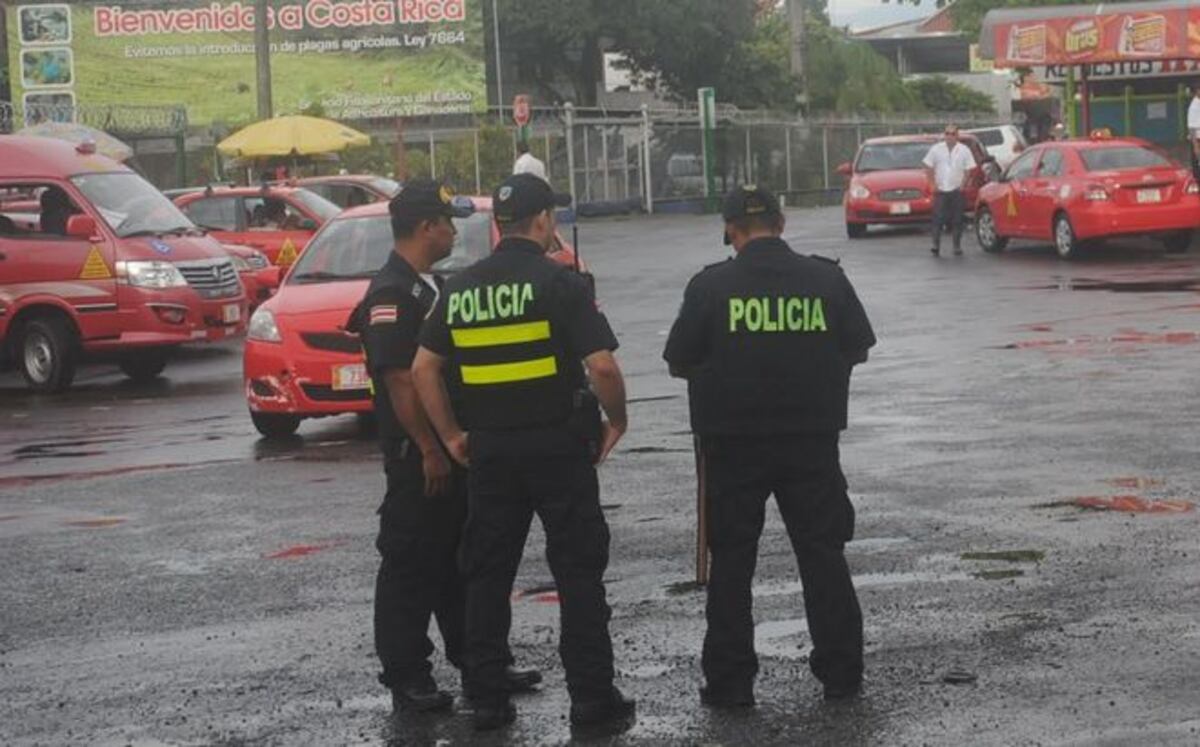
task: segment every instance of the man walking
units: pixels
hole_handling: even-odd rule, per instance
[[[461,669],[465,630],[465,592],[456,559],[466,517],[466,475],[452,463],[421,408],[409,370],[417,350],[419,330],[439,293],[424,277],[435,263],[450,254],[457,233],[452,219],[472,214],[471,205],[458,202],[446,187],[430,180],[411,181],[389,204],[394,248],[346,327],[361,336],[374,389],[374,405],[387,480],[387,494],[379,510],[380,530],[376,544],[382,558],[376,581],[374,627],[377,653],[384,668],[379,681],[391,690],[394,710],[441,711],[451,707],[453,698],[435,684],[429,659],[434,647],[427,634],[431,616],[437,619],[447,661]],[[505,647],[506,683],[514,691],[529,690],[542,680],[539,671],[514,668]]]
[[[571,702],[571,725],[590,726],[631,717],[635,706],[614,687],[613,652],[608,627],[610,617],[603,577],[608,562],[609,532],[600,504],[595,464],[603,460],[627,429],[624,379],[612,353],[618,345],[606,319],[597,309],[590,284],[581,276],[544,256],[555,240],[555,208],[570,205],[570,195],[555,194],[544,180],[525,173],[507,178],[493,196],[493,213],[504,237],[493,254],[450,279],[424,328],[413,372],[422,403],[454,460],[470,466],[467,528],[462,549],[467,585],[467,673],[475,703],[474,727],[479,730],[497,729],[516,718],[503,679],[505,644],[511,624],[510,595],[534,512],[540,517],[546,534],[546,553],[561,603],[561,653]],[[462,385],[454,408],[445,385],[444,374]]]
[[[945,128],[943,141],[934,145],[923,160],[927,176],[934,190],[931,254],[939,256],[942,234],[947,226],[952,230],[954,255],[962,255],[961,242],[964,225],[966,205],[963,189],[968,173],[977,165],[970,149],[959,141],[959,130],[957,125],[951,124]]]
[[[530,174],[548,182],[548,178],[545,163],[532,154],[528,142],[524,140],[520,140],[517,144],[518,157],[514,163],[513,174]]]
[[[846,427],[848,388],[852,367],[865,361],[876,337],[845,273],[831,260],[797,255],[781,238],[785,221],[774,195],[750,185],[735,189],[724,202],[725,240],[733,245],[737,258],[706,268],[690,281],[663,354],[672,375],[688,379],[692,427],[700,440],[706,470],[708,543],[712,556],[702,660],[705,686],[701,688],[701,702],[715,708],[743,708],[755,705],[753,686],[757,672],[751,590],[767,498],[774,494],[798,562],[812,647],[809,666],[831,701],[858,694],[863,674],[862,616],[843,551],[853,534],[854,517],[839,459],[839,432]]]

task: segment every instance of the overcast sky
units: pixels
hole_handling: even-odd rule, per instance
[[[923,0],[921,5],[915,7],[908,3],[899,4],[893,0],[885,4],[879,0],[829,0],[831,20],[835,26],[849,26],[856,30],[876,27],[915,18],[923,17],[934,14],[937,9],[935,0]]]

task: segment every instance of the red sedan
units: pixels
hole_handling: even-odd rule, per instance
[[[1000,252],[1012,238],[1051,240],[1061,258],[1073,258],[1091,241],[1109,237],[1151,235],[1160,238],[1169,252],[1185,252],[1200,221],[1200,189],[1189,170],[1176,163],[1163,151],[1143,140],[1100,136],[1090,139],[1050,142],[1033,147],[1014,161],[1000,180],[984,187],[978,197],[976,235],[984,251]]]
[[[370,384],[358,336],[346,332],[344,327],[353,308],[361,301],[372,277],[385,262],[393,246],[387,202],[349,209],[325,225],[290,271],[276,295],[260,307],[251,318],[244,355],[244,386],[251,417],[258,431],[268,437],[286,437],[296,431],[302,419],[372,411]],[[459,233],[452,254],[435,268],[438,272],[455,272],[486,256],[498,241],[498,231],[491,215],[491,198],[472,198],[478,212],[466,219],[454,219]],[[565,265],[574,265],[575,252],[560,240],[560,248],[550,256]]]
[[[933,205],[933,188],[928,179],[923,162],[931,147],[943,139],[941,135],[906,135],[871,139],[861,145],[854,162],[842,164],[837,171],[850,179],[844,198],[845,221],[848,236],[853,239],[865,236],[870,224],[907,224],[931,221]],[[968,176],[964,191],[968,209],[974,205],[978,191],[987,180],[989,170],[994,168],[994,161],[975,137],[964,133],[959,140],[970,149],[977,166]]]
[[[389,200],[399,191],[401,185],[393,179],[366,174],[342,175],[311,177],[296,179],[294,184],[309,190],[336,204],[343,209]]]
[[[284,267],[290,266],[322,225],[341,211],[338,206],[308,190],[289,186],[263,187],[213,187],[181,194],[174,198],[176,205],[197,225],[205,229],[220,242],[245,246],[261,251],[274,264]]]

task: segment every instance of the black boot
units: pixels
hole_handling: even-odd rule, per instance
[[[511,703],[506,701],[490,703],[475,702],[472,724],[475,731],[489,731],[498,729],[512,723],[516,716],[516,710]]]
[[[524,693],[534,691],[538,685],[542,683],[543,677],[540,671],[535,668],[520,668],[514,665],[508,665],[505,670],[505,679],[509,693]]]
[[[453,698],[450,694],[439,690],[431,677],[426,677],[392,688],[393,708],[395,712],[407,711],[422,712],[431,712],[449,709],[453,703]]]

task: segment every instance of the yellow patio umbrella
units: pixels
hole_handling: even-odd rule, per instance
[[[278,117],[253,124],[237,132],[218,144],[218,150],[224,155],[241,158],[254,158],[304,156],[339,152],[349,147],[369,145],[370,136],[331,120],[298,115]]]

